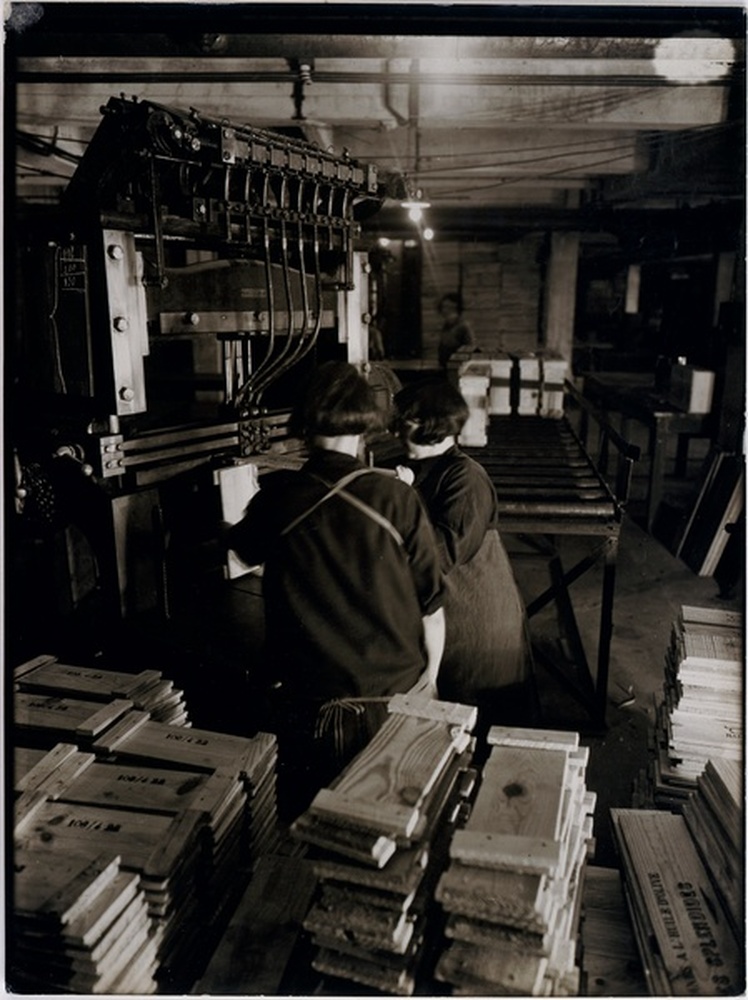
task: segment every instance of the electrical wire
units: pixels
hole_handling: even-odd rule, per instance
[[[276,358],[272,360],[265,372],[264,378],[253,387],[256,394],[255,402],[260,405],[263,393],[270,383],[278,378],[283,371],[283,360],[287,356],[292,340],[294,321],[294,313],[288,256],[288,244],[285,218],[281,218],[280,224],[281,234],[281,259],[288,314],[288,326],[286,340]]]
[[[296,207],[298,230],[298,247],[302,300],[302,323],[296,345],[292,349],[293,335],[293,305],[288,272],[285,220],[281,221],[284,263],[284,277],[286,285],[289,314],[289,327],[287,341],[271,376],[276,380],[288,370],[295,361],[302,345],[308,324],[308,294],[306,286],[306,277],[304,257],[303,226],[302,218],[304,181],[299,181],[297,189]],[[267,378],[258,392],[258,402],[268,384]]]
[[[58,326],[56,320],[56,315],[59,304],[59,265],[61,254],[61,248],[56,245],[54,260],[53,295],[52,308],[48,317],[52,331],[56,373],[62,394],[67,394],[67,386],[63,370]]]

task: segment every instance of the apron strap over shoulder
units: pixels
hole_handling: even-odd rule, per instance
[[[393,524],[384,516],[364,501],[352,494],[345,491],[345,486],[360,476],[375,471],[369,468],[356,469],[344,476],[328,489],[327,493],[289,523],[280,533],[282,537],[287,534],[303,521],[315,510],[328,500],[337,495],[355,507],[386,530],[400,547],[405,546],[402,537]],[[329,485],[317,477],[313,477],[319,481]],[[382,474],[387,474],[386,470],[381,470]]]

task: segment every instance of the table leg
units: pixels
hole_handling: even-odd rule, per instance
[[[691,436],[687,433],[679,433],[677,436],[677,444],[675,468],[675,475],[679,478],[685,478],[687,474],[688,457],[689,447]]]
[[[595,682],[595,721],[600,728],[605,728],[611,643],[613,630],[613,612],[618,545],[618,533],[607,540],[603,563],[603,578],[598,648],[597,671]]]
[[[663,493],[668,431],[667,422],[655,415],[655,421],[650,434],[650,452],[651,460],[647,503],[646,524],[648,532],[651,532],[657,512]]]

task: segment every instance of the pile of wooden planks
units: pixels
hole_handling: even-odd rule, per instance
[[[117,994],[153,994],[156,990],[157,950],[160,934],[152,920],[138,874],[124,870],[120,856],[105,852],[94,857],[65,851],[60,853],[53,849],[16,850],[14,857],[13,902],[8,948],[7,983],[15,990],[28,993]]]
[[[693,842],[683,816],[658,810],[612,809],[611,813],[617,844],[621,855],[624,887],[633,922],[637,944],[652,995],[691,996],[742,995],[745,987],[744,950],[735,938],[731,924]]]
[[[436,978],[450,985],[455,995],[574,995],[578,989],[577,944],[581,886],[586,860],[591,848],[595,796],[586,790],[585,777],[588,749],[579,747],[578,733],[493,727],[487,736],[491,749],[471,813],[464,829],[456,831],[449,850],[450,863],[437,885],[436,898],[448,913],[445,931],[449,942],[436,967]]]
[[[202,845],[200,834],[202,819],[199,813],[187,810],[177,816],[139,810],[126,810],[45,798],[43,792],[36,792],[35,801],[23,796],[16,804],[16,822],[14,832],[14,852],[37,853],[53,866],[69,854],[84,856],[91,862],[104,851],[120,857],[123,870],[137,874],[147,903],[149,917],[160,933],[157,956],[160,972],[177,941],[199,921],[196,886],[198,882]]]
[[[243,836],[248,854],[256,856],[269,850],[277,833],[276,783],[277,743],[275,735],[261,732],[250,738],[189,727],[177,728],[150,720],[148,713],[132,711],[93,743],[93,749],[99,755],[109,757],[119,762],[139,763],[151,766],[161,764],[167,767],[232,777],[241,781],[245,795],[242,808],[236,810],[242,821]]]
[[[683,606],[673,626],[665,665],[664,698],[657,709],[650,774],[643,777],[635,803],[679,810],[695,788],[697,779],[710,759],[727,759],[742,765],[744,685],[743,676],[743,615],[734,611]]]
[[[745,930],[744,918],[745,910],[744,883],[745,858],[744,815],[744,783],[743,770],[733,761],[718,758],[708,762],[703,773],[697,780],[696,790],[684,805],[682,811],[691,835],[718,894],[731,921],[737,940],[744,940]]]
[[[435,885],[447,858],[447,845],[460,809],[476,780],[471,768],[476,708],[399,694],[389,701],[389,716],[376,736],[329,788],[320,791],[307,811],[292,826],[291,835],[314,849],[313,867],[319,882],[316,897],[303,923],[314,944],[313,968],[323,974],[396,995],[412,995],[433,941],[429,919]]]
[[[179,726],[188,724],[188,715],[183,692],[157,670],[147,669],[135,674],[107,669],[89,668],[59,663],[55,656],[43,654],[15,668],[14,676],[17,692],[106,703],[115,700],[128,700],[135,709],[148,712],[153,720]]]
[[[246,738],[151,721],[148,712],[129,711],[92,743],[90,752],[62,742],[40,757],[38,750],[20,750],[15,759],[16,805],[15,850],[46,851],[47,856],[82,853],[92,858],[105,849],[121,858],[124,870],[138,873],[151,920],[160,931],[157,956],[159,984],[183,983],[184,975],[199,952],[206,929],[236,898],[249,878],[253,864],[273,843],[277,834],[275,787],[276,737],[265,733]]]

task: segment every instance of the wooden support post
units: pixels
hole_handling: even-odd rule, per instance
[[[547,350],[571,362],[572,352],[576,298],[579,240],[579,232],[554,232],[551,238],[551,251],[546,284],[544,344]]]

